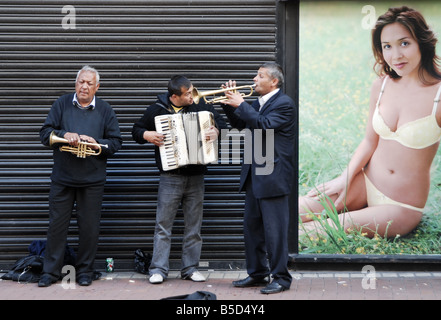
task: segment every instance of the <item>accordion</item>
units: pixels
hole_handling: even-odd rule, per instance
[[[217,147],[217,141],[206,141],[205,134],[208,129],[215,124],[213,114],[208,111],[202,111],[198,112],[192,112],[179,114],[161,115],[155,117],[155,122],[156,132],[164,134],[164,139],[163,143],[159,148],[162,166],[164,171],[167,171],[191,164],[207,164],[216,162],[218,158]]]

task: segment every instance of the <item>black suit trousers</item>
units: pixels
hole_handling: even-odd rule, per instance
[[[259,199],[254,196],[252,188],[251,178],[249,176],[246,183],[246,195],[244,219],[244,229],[245,249],[248,274],[254,278],[262,278],[271,274],[275,281],[286,288],[290,288],[292,278],[288,270],[288,260],[289,256],[288,247],[289,207],[288,195],[276,197]]]
[[[82,274],[93,275],[93,266],[98,243],[100,224],[102,201],[104,189],[104,185],[81,187],[71,187],[62,185],[52,182],[49,197],[49,226],[47,236],[47,242],[44,257],[44,263],[43,272],[59,278],[61,274],[70,222],[74,209],[76,213],[79,240],[76,252],[76,277]]]

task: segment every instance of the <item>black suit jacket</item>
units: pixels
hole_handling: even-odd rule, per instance
[[[257,100],[251,105],[244,101],[237,109],[230,106],[222,106],[232,126],[240,130],[245,129],[249,129],[245,133],[251,133],[253,144],[252,159],[251,163],[243,162],[242,167],[240,183],[240,191],[245,190],[245,183],[250,176],[253,190],[255,198],[267,198],[280,196],[289,194],[294,183],[294,177],[295,133],[295,107],[292,99],[280,91],[269,99],[259,112],[259,102]],[[245,152],[249,152],[245,143]],[[255,147],[260,148],[261,152]]]

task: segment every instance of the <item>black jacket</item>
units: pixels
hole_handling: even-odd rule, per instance
[[[132,130],[132,138],[138,143],[143,144],[147,142],[143,137],[144,131],[156,131],[154,119],[157,115],[174,114],[169,98],[170,97],[169,93],[164,93],[157,96],[157,101],[153,104],[147,107],[142,117],[138,121],[134,123]],[[219,130],[227,128],[227,124],[223,118],[211,105],[207,105],[203,103],[195,104],[193,104],[185,107],[181,112],[186,113],[190,112],[209,111],[213,113],[216,122],[216,126]],[[206,165],[189,165],[175,170],[168,171],[169,173],[178,172],[184,175],[189,175],[204,174],[206,170]],[[159,151],[159,147],[155,146],[155,158],[158,169],[163,172]]]
[[[269,99],[259,111],[260,106],[257,98],[251,105],[246,102],[241,103],[237,109],[229,106],[222,106],[232,126],[240,130],[246,128],[250,130],[253,136],[253,147],[257,143],[261,143],[262,154],[265,154],[267,158],[264,164],[257,160],[254,151],[257,148],[253,148],[252,159],[252,163],[242,163],[241,180],[240,191],[245,190],[247,178],[251,176],[253,193],[256,198],[270,198],[290,194],[295,181],[294,180],[295,166],[294,161],[295,151],[295,106],[293,100],[285,94],[280,91]],[[260,137],[255,135],[259,129],[261,133]],[[272,148],[271,152],[265,151],[266,147]],[[273,135],[271,138],[269,129],[273,131]]]

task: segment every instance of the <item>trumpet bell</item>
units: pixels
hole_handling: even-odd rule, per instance
[[[199,104],[200,98],[202,97],[199,93],[198,89],[197,88],[193,88],[192,93],[192,97],[195,104]]]
[[[68,140],[57,136],[53,130],[50,135],[49,141],[49,145],[52,146],[55,144],[60,143],[68,143]]]
[[[198,91],[198,89],[197,88],[193,88],[192,92],[192,96],[195,104],[199,104],[200,98],[204,98],[204,99],[207,104],[211,104],[228,100],[228,97],[224,96],[216,97],[210,98],[212,99],[207,99],[207,97],[211,96],[215,96],[218,94],[229,91],[235,91],[243,89],[249,89],[250,92],[248,94],[242,93],[241,94],[242,97],[248,97],[252,95],[253,93],[253,89],[256,85],[243,85],[245,86],[240,86],[229,88],[223,88],[215,90],[207,91]]]

